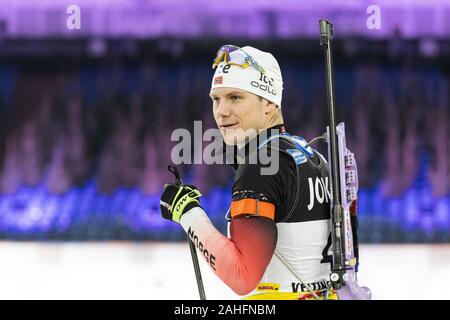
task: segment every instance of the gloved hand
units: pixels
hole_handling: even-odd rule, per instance
[[[160,201],[161,214],[164,219],[171,220],[179,223],[182,215],[191,209],[195,207],[200,207],[199,196],[200,198],[201,194],[195,186],[191,185],[187,185],[170,183],[164,186]]]

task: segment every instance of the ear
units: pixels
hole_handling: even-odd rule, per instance
[[[275,111],[277,107],[276,106],[275,104],[271,102],[266,99],[263,100],[264,104],[264,111],[266,115],[269,114],[270,114]]]

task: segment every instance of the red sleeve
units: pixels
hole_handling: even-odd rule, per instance
[[[225,238],[227,242],[224,249],[220,254],[220,263],[217,264],[217,275],[231,288],[239,295],[244,295],[255,289],[263,275],[273,255],[275,249],[277,234],[277,230],[274,221],[263,217],[241,217],[232,219],[230,229],[230,239]]]
[[[189,222],[182,223],[187,231],[190,237],[198,247],[212,269],[223,282],[239,295],[244,295],[249,293],[256,288],[264,273],[271,259],[274,252],[277,239],[277,229],[274,220],[261,216],[250,216],[252,217],[239,216],[232,219],[230,227],[230,238],[225,237],[214,227],[204,212],[200,209],[195,216],[192,215]]]

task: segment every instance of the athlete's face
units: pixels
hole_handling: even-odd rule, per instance
[[[268,114],[274,105],[269,103],[266,99],[261,99],[254,94],[235,88],[216,88],[212,90],[210,95],[213,102],[213,112],[216,123],[223,136],[225,143],[234,145],[244,143],[258,134],[260,130],[265,129],[268,121]]]

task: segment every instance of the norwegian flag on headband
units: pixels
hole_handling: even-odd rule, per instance
[[[223,82],[223,76],[217,76],[219,77],[215,77],[214,80],[214,85],[222,84]]]

